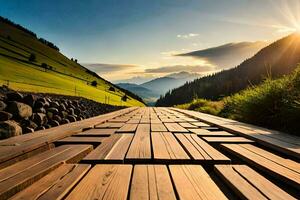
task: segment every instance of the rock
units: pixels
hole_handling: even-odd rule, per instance
[[[6,110],[4,109],[8,106],[2,101],[0,101],[0,111]]]
[[[25,134],[29,133],[33,133],[34,131],[34,129],[29,127],[25,127],[24,129],[23,127],[23,133]]]
[[[52,126],[50,127],[55,127],[60,125],[58,121],[54,120],[52,120],[47,123],[50,125]]]
[[[38,97],[37,102],[42,102],[44,104],[47,102],[45,98],[39,98]]]
[[[32,117],[33,122],[34,122],[38,125],[43,125],[43,124],[47,123],[47,119],[46,114],[42,113],[34,113]]]
[[[34,95],[30,94],[26,95],[23,99],[22,102],[32,107],[33,107],[36,100],[36,97]]]
[[[59,122],[63,119],[58,115],[54,115],[52,119],[57,121]]]
[[[76,115],[80,115],[81,111],[80,109],[76,108],[74,111],[74,112]]]
[[[21,93],[17,92],[10,92],[6,94],[8,102],[9,101],[22,101],[23,97],[23,95]]]
[[[51,125],[47,124],[44,125],[44,126],[46,129],[51,128]]]
[[[51,120],[53,118],[54,114],[51,112],[47,112],[46,114],[47,118]]]
[[[44,104],[44,108],[49,108],[50,107],[50,103],[49,102],[45,102]]]
[[[80,116],[76,116],[76,121],[80,121],[81,119],[81,117]]]
[[[59,114],[60,117],[63,118],[67,118],[68,114],[66,111],[61,111]]]
[[[65,111],[66,109],[65,105],[64,104],[60,104],[59,109],[58,107],[59,111]]]
[[[38,126],[40,127],[36,128],[36,131],[43,130],[47,129],[43,126]]]
[[[67,119],[62,119],[61,122],[61,124],[66,124],[71,122]]]
[[[10,103],[7,108],[7,111],[11,113],[16,118],[27,118],[31,116],[32,114],[32,108],[29,106],[23,103],[18,102],[14,101]]]
[[[67,118],[70,122],[75,122],[76,121],[76,117],[72,115],[68,115]]]
[[[30,120],[29,123],[29,127],[35,130],[38,126],[36,123]]]
[[[44,103],[41,101],[36,101],[34,105],[34,109],[36,109],[43,108],[45,103]]]
[[[46,110],[42,107],[41,108],[35,109],[34,108],[34,112],[39,113],[41,113],[46,114]]]
[[[71,115],[75,115],[74,110],[73,108],[69,108],[68,113]]]
[[[12,120],[7,120],[9,121],[0,122],[0,139],[4,139],[15,136],[22,135],[22,129],[19,125],[19,124]]]
[[[9,120],[14,116],[12,114],[4,111],[0,111],[0,121],[5,121]]]
[[[47,111],[48,112],[54,113],[52,114],[55,115],[59,114],[59,112],[57,108],[51,107],[52,108],[48,108]]]
[[[51,102],[50,103],[50,107],[59,108],[60,105],[59,104],[57,101],[53,101]]]

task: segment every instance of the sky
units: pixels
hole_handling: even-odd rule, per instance
[[[45,0],[0,0],[0,15],[20,24],[57,45],[66,56],[75,58],[84,65],[95,71],[108,80],[113,81],[132,79],[143,81],[156,77],[165,75],[165,73],[158,73],[160,68],[169,68],[168,73],[194,69],[190,72],[200,72],[204,74],[214,72],[214,65],[206,60],[186,56],[182,57],[173,55],[221,45],[228,43],[263,41],[271,42],[300,29],[300,0],[158,0]]]

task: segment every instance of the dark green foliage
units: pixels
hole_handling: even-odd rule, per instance
[[[31,53],[28,59],[30,62],[35,62],[36,60],[36,55],[33,53]]]
[[[198,79],[186,84],[167,93],[158,100],[156,104],[158,106],[168,106],[181,104],[191,102],[196,96],[200,98],[212,100],[218,100],[226,96],[229,96],[246,88],[250,85],[255,85],[259,84],[268,77],[277,78],[292,72],[300,61],[300,34],[293,34],[274,43],[263,49],[250,59],[245,61],[237,67]]]
[[[115,92],[115,88],[111,86],[110,85],[109,91]]]
[[[190,103],[179,105],[175,106],[175,107],[183,109],[193,110],[197,111],[214,115],[218,115],[223,108],[223,103],[222,101],[216,102],[203,99],[195,99]]]
[[[97,80],[96,82],[95,80],[91,82],[91,85],[95,87],[96,87],[98,83],[97,84]]]
[[[300,125],[299,121],[300,117],[300,67],[295,72],[288,76],[275,80],[268,79],[262,84],[256,87],[250,88],[232,96],[224,99],[224,108],[219,115],[231,118],[241,121],[287,132],[299,135]]]
[[[121,99],[121,100],[126,102],[128,98],[125,94]]]
[[[49,47],[58,51],[59,51],[59,48],[51,42],[47,41],[46,39],[40,38],[38,40]]]

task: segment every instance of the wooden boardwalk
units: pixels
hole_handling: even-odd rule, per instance
[[[163,200],[168,199],[205,199],[209,200],[234,199],[300,199],[300,138],[250,125],[201,113],[171,108],[129,108],[81,121],[30,134],[20,136],[0,141],[0,199],[76,199],[80,200],[89,199],[139,199]]]

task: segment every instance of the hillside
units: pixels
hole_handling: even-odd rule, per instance
[[[51,93],[75,96],[81,96],[101,103],[105,103],[113,105],[132,106],[143,106],[142,100],[137,96],[116,86],[100,77],[96,74],[77,63],[77,60],[69,59],[59,52],[58,47],[44,39],[38,39],[34,33],[19,25],[14,24],[4,18],[0,18],[0,84],[8,85],[12,89],[23,91],[45,93]]]
[[[237,67],[198,79],[192,82],[186,84],[167,93],[157,101],[156,106],[167,106],[180,104],[190,102],[196,97],[214,100],[218,100],[219,98],[233,94],[241,90],[246,88],[250,85],[256,85],[262,82],[267,77],[277,78],[292,72],[300,61],[300,33],[294,33],[273,43],[259,51],[256,55],[251,58],[244,61]]]

